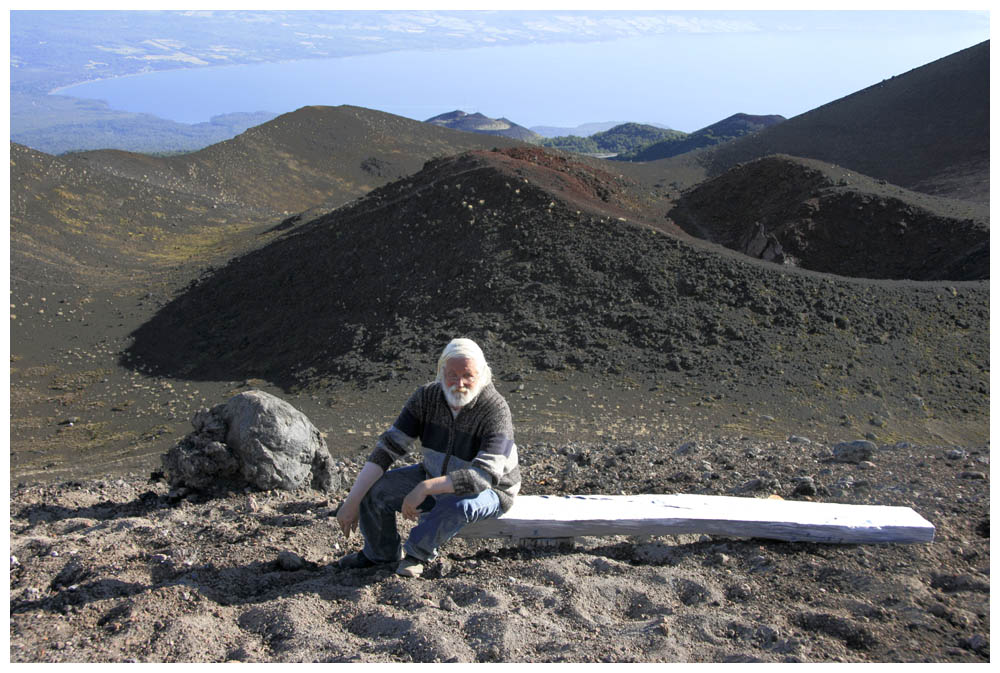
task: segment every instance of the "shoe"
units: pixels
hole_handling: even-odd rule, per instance
[[[346,555],[337,561],[337,566],[341,569],[347,570],[352,569],[362,569],[374,567],[381,564],[371,560],[360,551]]]
[[[424,570],[423,561],[411,555],[406,555],[400,562],[396,570],[396,574],[406,577],[420,577]]]

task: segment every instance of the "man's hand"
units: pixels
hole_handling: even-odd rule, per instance
[[[359,518],[359,506],[349,498],[342,503],[337,512],[336,517],[342,531],[346,539],[350,539],[351,533],[358,528]]]
[[[401,511],[404,518],[415,521],[421,513],[418,507],[426,498],[428,494],[427,486],[425,481],[416,485],[405,498],[402,504]]]

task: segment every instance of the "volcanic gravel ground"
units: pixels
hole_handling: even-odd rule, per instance
[[[524,493],[697,493],[910,506],[936,526],[934,543],[908,545],[826,545],[701,536],[579,538],[574,548],[525,549],[500,540],[452,540],[421,579],[402,579],[389,568],[342,572],[332,564],[341,554],[360,548],[359,537],[344,541],[332,513],[346,492],[187,493],[138,476],[14,488],[11,501],[11,661],[373,662],[494,661],[885,662],[889,661],[982,662],[989,661],[989,448],[958,450],[938,446],[880,445],[870,460],[859,464],[830,463],[831,446],[799,436],[772,443],[736,437],[697,441],[664,436],[653,441],[523,444]],[[340,461],[344,485],[350,485],[365,456]]]

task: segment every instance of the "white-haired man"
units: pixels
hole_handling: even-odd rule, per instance
[[[347,538],[358,525],[365,540],[364,549],[338,560],[340,568],[363,568],[399,561],[396,573],[409,577],[420,576],[426,563],[436,558],[440,546],[471,522],[500,515],[509,509],[521,485],[510,408],[492,383],[492,374],[480,347],[470,339],[452,339],[439,357],[436,381],[421,386],[410,396],[395,423],[381,435],[349,494],[336,513],[339,525]],[[410,450],[419,438],[424,458],[420,464],[389,470],[392,463]],[[403,545],[396,526],[395,512],[418,522]]]

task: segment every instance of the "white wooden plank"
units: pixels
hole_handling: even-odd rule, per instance
[[[518,496],[510,510],[500,517],[471,524],[460,532],[461,537],[559,538],[579,536],[628,535],[667,535],[688,533],[830,543],[902,543],[931,542],[935,527],[909,507],[862,505],[686,494],[652,494],[625,496],[603,495],[538,496]]]

